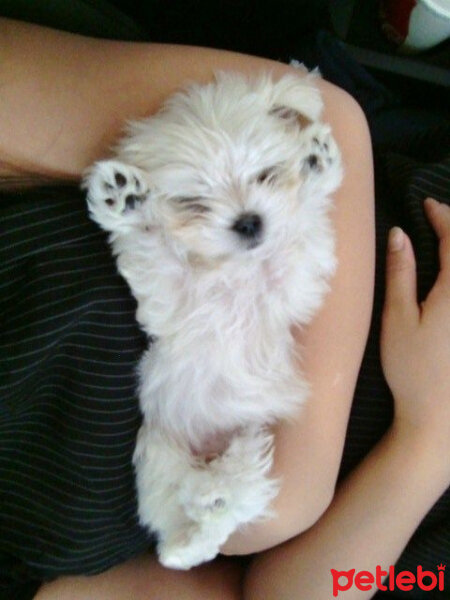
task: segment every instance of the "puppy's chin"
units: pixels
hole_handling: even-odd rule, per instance
[[[252,263],[257,264],[263,257],[267,257],[268,249],[268,240],[264,240],[264,237],[249,240],[241,239],[231,234],[228,239],[223,239],[221,244],[216,245],[209,243],[201,244],[198,239],[195,244],[180,244],[179,240],[173,242],[178,248],[177,254],[180,257],[184,256],[186,261],[191,267],[212,270],[218,270],[223,264],[240,266],[239,265]],[[224,237],[227,238],[227,232],[224,232]]]
[[[193,267],[200,267],[204,269],[216,269],[223,263],[228,261],[240,252],[239,246],[233,238],[233,234],[225,229],[221,230],[218,228],[208,226],[206,223],[201,224],[197,223],[183,223],[180,227],[178,222],[170,221],[172,222],[166,222],[164,227],[166,243],[180,260],[188,264]]]
[[[196,269],[209,270],[216,270],[220,268],[224,263],[230,261],[231,257],[229,254],[225,254],[214,256],[208,256],[199,254],[193,251],[188,251],[186,255],[186,259],[188,264],[192,267]]]

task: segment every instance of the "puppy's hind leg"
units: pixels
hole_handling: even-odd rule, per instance
[[[219,456],[207,464],[204,469],[197,471],[193,477],[185,478],[180,487],[180,500],[187,514],[194,520],[214,529],[217,535],[222,538],[221,544],[241,525],[262,518],[271,516],[270,504],[279,491],[278,481],[268,478],[273,459],[273,435],[265,429],[257,427],[249,427],[234,435],[227,449]]]
[[[139,432],[136,448],[133,459],[136,473],[136,484],[138,499],[138,512],[140,523],[158,536],[157,550],[160,562],[168,567],[178,569],[188,569],[203,562],[213,559],[218,554],[220,546],[225,540],[227,536],[204,522],[200,523],[187,514],[185,508],[180,500],[180,492],[186,481],[197,482],[201,469],[189,449],[171,440],[156,428],[144,423]]]
[[[137,168],[115,160],[108,160],[95,163],[87,172],[84,177],[82,187],[87,190],[87,201],[91,216],[106,231],[126,233],[141,221],[140,208],[150,195],[150,189],[143,171]]]

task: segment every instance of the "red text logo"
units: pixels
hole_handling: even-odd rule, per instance
[[[353,569],[346,571],[339,571],[331,569],[333,592],[333,596],[337,597],[339,593],[349,590],[353,586],[362,591],[368,591],[372,590],[374,586],[381,591],[393,590],[410,591],[416,587],[425,591],[437,590],[444,591],[444,573],[446,565],[441,564],[437,566],[437,573],[429,570],[423,570],[422,566],[418,566],[416,573],[409,571],[401,571],[396,574],[394,566],[390,566],[388,571],[383,570],[378,564],[374,574],[368,571],[361,571],[357,572]]]

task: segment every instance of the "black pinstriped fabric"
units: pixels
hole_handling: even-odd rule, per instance
[[[131,457],[139,419],[135,390],[135,364],[146,342],[134,322],[135,306],[125,284],[117,274],[104,236],[87,217],[83,197],[77,190],[60,188],[4,196],[0,209],[0,334],[0,597],[10,600],[32,598],[41,580],[69,573],[97,573],[149,547],[151,542],[137,524]],[[449,202],[450,160],[442,160],[445,143],[450,154],[450,129],[441,129],[433,138],[438,153],[421,162],[414,157],[414,147],[420,157],[429,143],[422,140],[402,153],[384,155],[377,163],[377,261],[374,316],[351,415],[341,473],[341,478],[369,451],[389,424],[392,412],[392,400],[381,373],[378,352],[379,325],[384,291],[384,252],[388,227],[398,223],[412,235],[418,259],[419,293],[423,298],[434,280],[437,270],[436,240],[422,210],[422,201],[427,195]],[[450,563],[450,494],[440,500],[421,525],[399,561],[398,568],[414,571],[419,564],[434,571],[438,562]],[[405,597],[413,600],[432,595],[409,591]]]
[[[0,275],[1,330],[0,347],[0,597],[10,600],[34,590],[33,585],[25,592],[21,585],[32,579],[52,578],[62,573],[96,573],[149,547],[149,541],[137,525],[131,456],[139,420],[135,391],[134,369],[145,342],[134,322],[135,306],[115,268],[103,234],[87,219],[83,196],[73,189],[27,193],[14,198],[11,207],[5,197],[1,206]]]

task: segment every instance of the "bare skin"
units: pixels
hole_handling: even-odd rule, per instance
[[[335,196],[337,206],[333,217],[337,234],[339,267],[324,307],[307,330],[297,334],[305,357],[303,368],[313,387],[313,397],[297,422],[277,427],[274,475],[283,477],[283,486],[275,505],[278,517],[231,536],[222,552],[232,555],[261,552],[246,571],[245,584],[241,582],[242,568],[234,558],[224,559],[185,573],[166,571],[148,554],[95,577],[63,578],[43,586],[36,596],[37,600],[104,599],[222,598],[309,598],[329,598],[329,569],[368,563],[374,558],[380,564],[399,554],[425,512],[448,484],[448,474],[436,457],[435,439],[448,440],[448,431],[435,436],[420,427],[405,426],[412,420],[401,418],[377,448],[334,496],[351,402],[370,321],[374,265],[373,183],[371,149],[367,125],[359,107],[346,93],[324,81],[319,83],[325,103],[324,119],[330,123],[342,152],[345,168],[344,183]],[[270,69],[276,77],[291,70],[288,66],[258,58],[207,49],[94,40],[0,19],[0,161],[4,175],[56,176],[76,180],[89,163],[108,154],[108,149],[119,135],[125,120],[153,113],[168,95],[188,80],[209,81],[216,69],[233,69],[248,73]],[[400,501],[398,490],[379,486],[380,477],[399,478],[404,455],[417,458],[422,489],[430,489],[427,496],[411,492],[411,511],[404,517],[392,509],[392,495]],[[337,534],[348,521],[356,522],[370,495],[379,492],[379,519],[391,513],[390,528],[373,552],[360,550],[374,535],[369,522],[363,546],[356,527],[344,541]],[[438,484],[427,486],[430,457],[442,467],[432,471]],[[397,355],[410,351],[409,337],[395,343]],[[401,367],[388,352],[384,366],[398,374]],[[396,319],[386,320],[386,330],[396,337]],[[423,399],[414,398],[412,411],[421,414]],[[403,407],[409,400],[401,393],[403,383],[396,383],[396,395],[404,396]],[[442,238],[449,238],[441,217]],[[437,430],[443,426],[437,418],[431,420]],[[438,412],[430,401],[424,410]],[[414,325],[411,321],[404,321],[405,332]],[[326,557],[319,554],[324,545],[329,549]],[[401,256],[410,260],[411,251],[406,250]],[[343,557],[339,565],[332,562],[335,556]],[[388,270],[394,281],[398,270]],[[442,366],[449,370],[450,356]],[[358,557],[351,553],[359,546]],[[430,304],[430,315],[437,310]],[[305,591],[313,581],[314,589]],[[422,451],[425,440],[428,453]]]
[[[104,573],[93,577],[67,577],[58,579],[48,584],[43,585],[35,597],[35,600],[175,600],[237,600],[242,598],[242,579],[245,571],[234,560],[221,558],[208,565],[201,566],[187,572],[177,572],[166,569],[161,566],[154,555],[149,554],[135,558]]]

